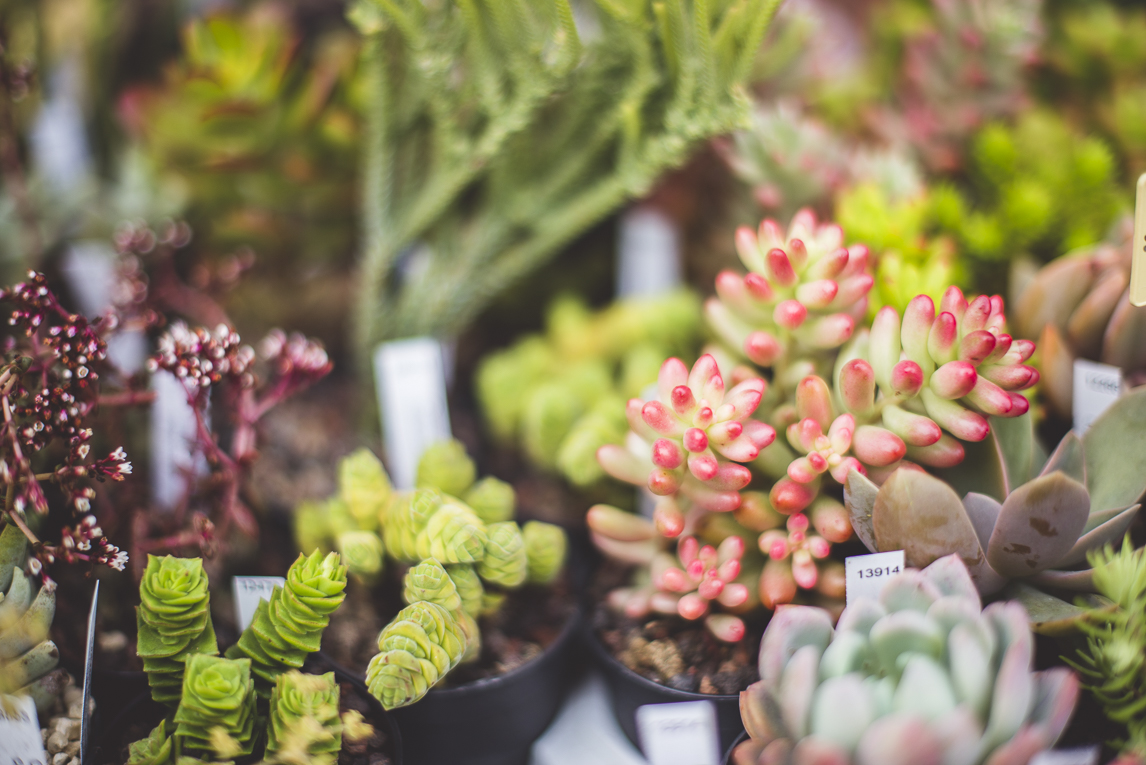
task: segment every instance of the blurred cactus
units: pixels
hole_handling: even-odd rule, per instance
[[[922,571],[909,569],[891,577],[876,600],[862,598],[847,606],[833,630],[831,615],[820,609],[797,605],[777,612],[767,627],[760,647],[760,680],[741,693],[742,718],[750,738],[736,747],[731,761],[737,765],[816,762],[843,765],[905,765],[926,762],[1009,765],[1023,765],[1037,752],[1051,748],[1065,730],[1078,699],[1079,681],[1070,670],[1058,667],[1033,674],[1034,639],[1027,627],[1025,610],[1018,603],[994,603],[984,609],[970,578],[957,555],[940,558]]]
[[[179,705],[174,716],[177,751],[188,754],[198,753],[222,760],[251,754],[256,738],[256,693],[249,659],[229,659],[203,654],[195,654],[188,658]],[[229,751],[219,751],[221,739],[234,748]]]
[[[171,761],[174,743],[167,719],[162,719],[146,738],[129,744],[127,765],[165,765]]]
[[[226,651],[226,655],[233,659],[244,658],[250,660],[259,697],[268,698],[277,677],[290,668],[301,668],[307,656],[319,650],[323,631],[329,623],[329,616],[345,599],[347,566],[341,565],[338,553],[321,554],[317,549],[309,557],[301,554],[288,570],[285,586],[275,587],[269,600],[260,600],[250,624],[243,632],[238,642]]]
[[[520,528],[514,521],[496,523],[489,526],[484,556],[477,567],[477,572],[483,580],[507,588],[516,588],[525,582],[528,572],[528,562],[524,539]]]
[[[379,653],[372,658],[367,669],[366,682],[370,691],[387,710],[414,703],[460,662],[466,649],[466,636],[455,618],[445,609],[434,603],[422,601],[406,606],[381,632],[378,639]]]
[[[1124,756],[1146,759],[1146,631],[1146,549],[1136,549],[1126,536],[1118,553],[1109,545],[1088,552],[1088,562],[1093,567],[1095,590],[1111,601],[1113,607],[1093,609],[1081,625],[1088,642],[1069,663],[1094,685],[1086,686],[1103,707],[1107,716],[1116,723],[1127,727],[1127,738],[1118,745]]]
[[[176,558],[169,555],[162,558],[150,555],[140,586],[140,604],[137,608],[137,653],[143,662],[153,698],[159,702],[174,706],[178,704],[184,687],[185,666],[192,655],[214,656],[219,653],[210,614],[208,580],[200,558]]]
[[[338,469],[339,496],[350,514],[355,520],[359,529],[375,531],[384,516],[392,495],[392,487],[388,476],[381,462],[369,449],[362,448],[341,459]],[[311,546],[302,549],[315,549]]]
[[[548,584],[554,581],[564,567],[568,543],[565,531],[559,526],[538,521],[529,521],[522,526],[522,531],[527,561],[527,580],[534,584]]]
[[[1130,221],[1125,219],[1111,238],[1095,246],[1069,253],[1048,264],[1030,278],[1023,280],[1013,274],[1016,335],[1029,338],[1039,338],[1042,391],[1049,406],[1061,417],[1071,419],[1073,406],[1073,367],[1075,359],[1081,358],[1118,366],[1128,375],[1146,372],[1146,308],[1133,306],[1128,299],[1132,255]]]
[[[335,765],[342,745],[342,724],[339,714],[340,689],[332,672],[321,675],[310,675],[292,670],[277,676],[270,699],[267,726],[266,756],[270,761],[287,754],[306,756],[306,760],[317,765]]]
[[[421,455],[418,462],[415,483],[418,488],[435,488],[448,495],[461,497],[473,483],[476,477],[476,467],[461,442],[455,439],[451,439],[430,445]]]
[[[512,520],[516,509],[516,493],[511,485],[492,476],[486,476],[473,484],[465,493],[463,499],[485,524],[490,524]]]
[[[552,256],[558,249],[631,198],[643,196],[664,172],[683,163],[698,143],[740,125],[747,118],[748,102],[740,92],[777,4],[774,0],[683,2],[657,12],[650,4],[591,3],[578,6],[579,22],[567,0],[478,7],[472,12],[427,13],[420,2],[381,3],[364,0],[353,5],[349,15],[366,37],[364,65],[370,81],[365,172],[366,237],[356,325],[363,353],[384,337],[448,333],[466,325],[492,297]],[[401,254],[417,243],[423,244],[420,275],[393,291]],[[595,30],[582,41],[579,29]]]
[[[55,583],[46,579],[35,593],[33,581],[23,570],[27,555],[27,537],[15,524],[7,523],[0,532],[0,694],[30,695],[41,712],[47,711],[63,688],[62,673],[54,671],[59,661],[59,651],[49,636],[56,606]]]
[[[381,538],[375,533],[368,531],[348,531],[339,535],[337,542],[338,552],[344,562],[348,573],[359,577],[368,582],[374,582],[383,571],[385,549]]]
[[[1123,536],[1137,512],[1146,487],[1146,388],[1117,401],[1080,437],[1068,433],[1041,469],[1035,464],[1033,434],[1028,417],[1004,426],[996,420],[992,440],[976,451],[953,479],[959,491],[935,476],[916,470],[898,469],[878,488],[856,470],[847,478],[847,506],[858,535],[872,551],[904,549],[908,566],[922,566],[953,552],[970,563],[970,573],[982,594],[1002,593],[1026,604],[1035,630],[1052,634],[1075,627],[1085,611],[1043,590],[1093,592],[1095,585],[1093,570],[1076,570],[1089,552]]]

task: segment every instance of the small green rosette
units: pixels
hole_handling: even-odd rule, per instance
[[[483,580],[508,588],[516,588],[524,583],[527,575],[528,563],[524,539],[520,528],[514,521],[490,524],[485,550],[485,554],[477,568],[477,572]]]
[[[233,659],[197,654],[188,658],[180,703],[174,717],[176,725],[175,735],[179,738],[184,752],[214,754],[211,743],[213,730],[219,728],[238,745],[239,755],[250,755],[254,746],[256,718],[256,696],[251,671],[251,662],[247,659]]]
[[[448,611],[452,612],[461,608],[462,600],[454,583],[445,569],[437,560],[430,558],[408,569],[403,581],[404,585],[403,598],[408,604],[424,601],[435,603]]]
[[[296,754],[306,753],[314,765],[333,765],[337,760],[342,741],[342,725],[339,713],[340,690],[332,672],[321,675],[311,675],[292,670],[279,675],[272,690],[269,707],[267,751],[268,759],[275,760],[274,755],[289,749]]]
[[[348,531],[338,536],[338,550],[347,568],[348,573],[358,576],[368,581],[376,579],[383,571],[385,550],[381,538],[372,531]]]
[[[522,530],[527,560],[527,578],[529,582],[537,584],[549,584],[557,577],[564,565],[567,552],[567,540],[565,532],[561,527],[551,524],[538,521],[529,521],[523,526]]]
[[[381,462],[369,449],[361,448],[341,460],[339,467],[339,494],[360,529],[371,531],[376,530],[385,514],[393,493],[390,481]]]
[[[387,552],[392,558],[404,562],[412,563],[420,560],[417,551],[417,538],[439,507],[446,502],[446,498],[438,489],[424,489],[400,495],[395,498],[385,517],[383,525],[383,539]]]
[[[367,669],[366,680],[369,690],[382,704],[385,709],[392,709],[411,704],[422,698],[427,691],[459,663],[466,651],[466,635],[452,614],[437,604],[423,601],[406,606],[381,632],[378,639],[379,653],[373,657]]]
[[[459,497],[472,485],[476,477],[476,468],[461,442],[455,439],[451,439],[434,443],[424,451],[419,460],[416,472],[415,485],[420,488],[436,488],[446,494]]]
[[[487,546],[487,532],[485,524],[470,508],[459,501],[448,498],[429,518],[424,527],[418,534],[415,547],[418,559],[434,558],[445,564],[474,563],[482,560]]]
[[[472,565],[466,564],[455,564],[444,567],[455,586],[461,600],[461,609],[472,616],[476,616],[482,612],[482,601],[484,593],[484,587],[479,576]]]
[[[474,483],[465,494],[463,498],[466,503],[484,523],[489,524],[513,520],[516,507],[516,496],[512,485],[492,476],[488,476]]]
[[[171,760],[173,743],[168,726],[168,721],[164,718],[150,733],[147,738],[134,742],[129,745],[128,757],[126,765],[164,765]]]

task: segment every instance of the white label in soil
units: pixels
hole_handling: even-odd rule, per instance
[[[285,578],[276,576],[235,576],[232,581],[235,609],[235,617],[239,630],[245,630],[253,618],[260,600],[269,600],[276,586],[285,586]]]
[[[889,578],[905,569],[905,554],[901,550],[857,556],[853,556],[845,558],[846,592],[846,601],[849,606],[859,598],[877,599]]]
[[[636,714],[637,731],[642,750],[651,765],[718,765],[721,757],[715,708],[711,701],[686,702],[644,705],[638,708]]]
[[[151,407],[151,490],[153,500],[161,510],[169,512],[175,508],[186,492],[188,477],[202,474],[206,469],[206,463],[202,456],[196,459],[191,450],[195,440],[196,426],[194,411],[188,401],[188,395],[183,383],[170,372],[159,370],[152,377],[151,386],[156,395]]]
[[[0,765],[48,765],[49,759],[44,748],[34,701],[30,696],[14,696],[0,695]]]
[[[90,730],[90,703],[91,679],[96,631],[97,607],[98,603],[100,583],[97,579],[94,586],[89,615],[86,642],[85,665],[82,690],[82,703],[80,737],[80,757],[81,765],[85,765],[87,758],[87,747]]]
[[[376,348],[373,359],[377,394],[391,478],[397,488],[404,490],[413,488],[418,460],[425,448],[436,442],[450,438],[451,434],[446,395],[442,344],[433,338],[421,337],[381,344]]]
[[[662,212],[652,207],[637,207],[628,211],[621,219],[618,244],[617,293],[619,297],[650,296],[662,294],[679,286],[681,279],[679,235],[673,220]]]
[[[1036,754],[1030,761],[1029,765],[1098,765],[1099,759],[1099,746],[1094,746],[1058,750],[1049,750]]]
[[[1073,420],[1074,430],[1081,436],[1100,415],[1121,396],[1124,388],[1121,369],[1114,366],[1079,359],[1074,362],[1073,373]]]

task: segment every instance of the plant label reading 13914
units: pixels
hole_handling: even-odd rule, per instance
[[[402,490],[413,489],[417,464],[423,451],[433,443],[451,438],[451,434],[446,395],[444,357],[441,343],[428,336],[380,344],[375,350],[373,360],[377,393],[390,474],[396,488]]]
[[[845,562],[846,603],[850,605],[859,598],[877,599],[883,587],[892,575],[902,572],[905,568],[905,558],[904,551],[898,550],[865,555],[846,557]]]
[[[253,618],[260,599],[269,601],[275,586],[285,586],[285,578],[276,576],[235,576],[232,581],[235,609],[236,622],[240,631],[245,630]]]
[[[1073,367],[1073,423],[1075,432],[1081,436],[1097,418],[1122,395],[1125,388],[1121,368],[1077,358]]]
[[[1058,750],[1050,750],[1038,753],[1031,759],[1029,765],[1098,765],[1099,759],[1099,746],[1088,746],[1077,748]]]
[[[48,765],[49,759],[44,748],[34,701],[30,696],[14,696],[0,695],[0,765]]]
[[[652,704],[639,707],[636,712],[637,731],[642,750],[651,765],[718,765],[721,756],[715,708],[710,700],[689,702]]]

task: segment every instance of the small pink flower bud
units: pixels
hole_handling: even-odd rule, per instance
[[[955,316],[947,311],[938,315],[931,328],[928,338],[928,352],[931,358],[938,364],[943,364],[955,360],[957,354],[958,332],[958,326]]]
[[[794,270],[787,254],[782,248],[772,248],[767,255],[767,262],[770,273],[777,284],[785,288],[790,288],[797,282],[798,277]]]
[[[789,554],[789,547],[787,537],[785,533],[781,531],[773,529],[765,532],[758,538],[758,546],[763,553],[773,559],[782,559]]]
[[[759,365],[765,367],[771,366],[779,356],[783,349],[778,340],[772,335],[764,331],[755,331],[748,335],[744,343],[744,353],[750,360]]]
[[[816,442],[824,434],[819,424],[811,418],[805,418],[789,426],[787,433],[788,439],[794,448],[801,451],[808,452],[816,448]]]
[[[865,359],[857,358],[846,362],[840,372],[840,387],[839,394],[844,406],[849,412],[858,413],[865,413],[874,406],[875,398],[875,381],[874,372],[870,364]]]
[[[698,397],[712,406],[718,405],[722,401],[724,390],[724,383],[715,358],[710,354],[706,353],[699,358],[690,370],[687,381],[688,386],[695,392]]]
[[[686,429],[683,435],[683,442],[685,449],[696,454],[705,451],[708,446],[708,438],[704,431],[694,427]]]
[[[823,559],[830,553],[830,545],[826,539],[817,536],[813,536],[808,539],[807,549],[815,559]]]
[[[733,420],[717,423],[709,428],[708,437],[714,445],[721,445],[729,443],[739,437],[743,432],[743,427],[740,422]]]
[[[968,395],[977,383],[978,377],[974,364],[964,361],[951,361],[939,367],[932,376],[929,382],[930,389],[938,396],[943,399],[952,400]]]
[[[796,270],[801,270],[806,263],[808,258],[808,251],[803,239],[797,238],[792,238],[788,243],[788,251],[791,263]]]
[[[718,640],[728,643],[736,643],[744,638],[746,631],[745,625],[741,619],[735,616],[727,614],[712,614],[706,617],[705,624],[710,633]],[[745,589],[744,601],[747,599],[747,590]]]
[[[714,456],[703,454],[699,455],[695,454],[690,454],[688,458],[687,463],[690,472],[700,481],[707,481],[716,476],[719,466]]]
[[[655,465],[670,470],[676,469],[682,465],[684,460],[684,455],[676,442],[665,438],[660,438],[653,444],[652,451],[652,460]]]
[[[710,545],[705,545],[698,551],[698,558],[702,563],[706,570],[715,566],[718,561],[718,554],[715,548]]]
[[[717,574],[720,579],[724,582],[730,582],[739,576],[741,569],[741,562],[739,557],[724,561],[719,567]]]
[[[892,391],[901,396],[912,397],[916,395],[922,386],[923,382],[923,375],[922,370],[916,362],[906,359],[897,363],[892,370],[890,382]]]
[[[659,371],[657,380],[659,397],[668,400],[673,389],[679,386],[687,384],[689,372],[683,361],[675,357],[671,357],[664,361]]]
[[[714,412],[709,406],[699,408],[693,418],[693,423],[696,427],[704,429],[710,426],[714,419]]]
[[[855,427],[855,418],[850,414],[843,414],[836,418],[829,429],[828,434],[829,443],[833,452],[838,455],[842,455],[849,451],[854,435]]]
[[[809,522],[807,516],[802,513],[798,513],[791,516],[786,522],[786,526],[789,532],[798,533],[806,532],[809,527]]]
[[[790,479],[801,484],[806,484],[815,480],[824,470],[817,470],[808,457],[806,456],[797,458],[788,465],[787,474]]]
[[[788,299],[777,304],[773,312],[773,321],[778,325],[787,329],[792,330],[797,329],[804,322],[807,317],[807,308],[797,300],[793,299]]]
[[[906,446],[902,439],[886,429],[876,426],[865,425],[857,428],[853,441],[853,448],[856,456],[861,462],[878,467],[892,464],[902,458],[906,452]]]

